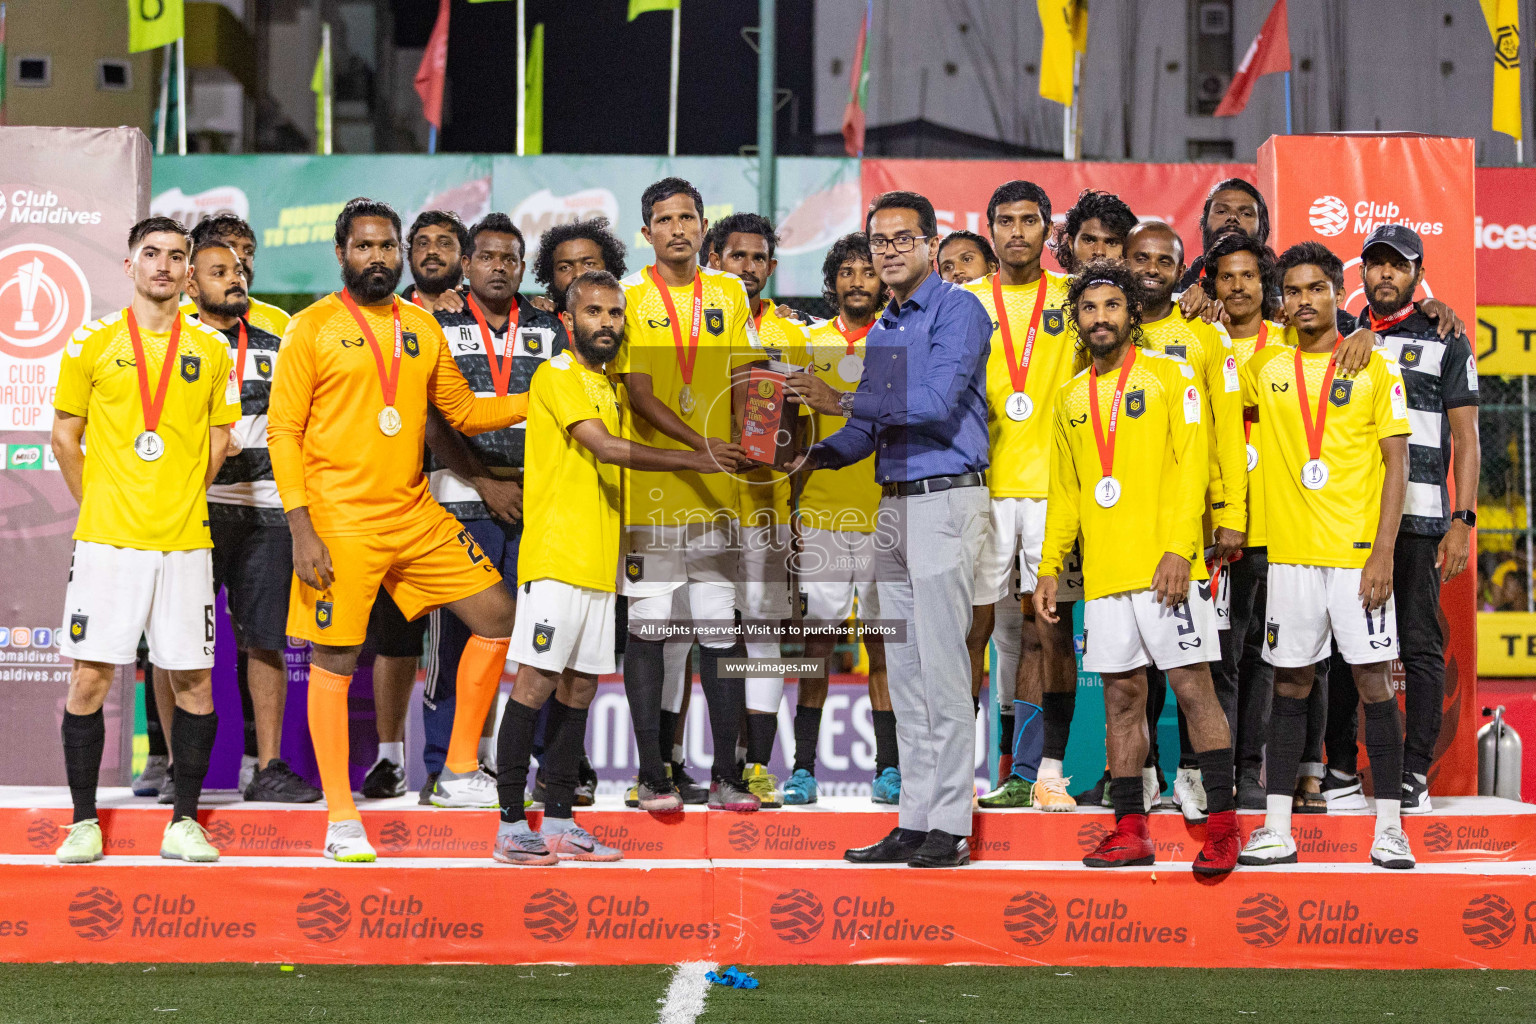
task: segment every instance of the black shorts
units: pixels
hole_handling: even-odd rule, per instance
[[[213,547],[212,559],[215,590],[225,588],[235,637],[239,648],[282,651],[287,647],[286,628],[290,590],[293,575],[291,534],[286,526],[263,525],[249,522],[212,519],[210,525]]]
[[[425,614],[413,621],[408,621],[385,589],[381,587],[378,592],[369,619],[366,644],[377,656],[422,658],[424,648],[424,639],[430,619]]]

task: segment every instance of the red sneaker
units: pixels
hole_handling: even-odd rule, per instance
[[[1196,875],[1215,876],[1231,872],[1236,865],[1243,841],[1238,826],[1235,809],[1209,814],[1206,824],[1207,835],[1204,845],[1195,858],[1192,869]]]
[[[1147,866],[1155,863],[1155,851],[1148,834],[1146,814],[1129,814],[1119,820],[1114,831],[1107,836],[1092,853],[1082,859],[1087,867]]]

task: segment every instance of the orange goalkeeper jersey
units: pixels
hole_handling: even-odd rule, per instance
[[[435,405],[451,425],[468,435],[503,428],[526,419],[527,393],[478,399],[455,364],[442,331],[431,313],[401,300],[402,350],[395,401],[403,427],[391,437],[382,432],[378,418],[385,405],[376,357],[349,310],[334,292],[293,316],[284,336],[269,405],[268,438],[273,474],[286,512],[307,505],[317,533],[336,535],[387,534],[442,512],[428,492],[422,464],[427,405]],[[390,304],[360,307],[389,368],[393,358],[394,328]]]

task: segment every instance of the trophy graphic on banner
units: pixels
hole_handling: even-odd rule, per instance
[[[36,299],[41,286],[46,282],[50,288],[50,295],[57,300],[56,288],[44,273],[43,262],[35,257],[31,262],[19,267],[6,287],[14,283],[18,288],[21,308],[19,316],[12,328],[18,331],[38,331],[40,326],[35,317]]]

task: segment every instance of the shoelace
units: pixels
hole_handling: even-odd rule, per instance
[[[86,826],[98,824],[93,820],[78,822],[67,826],[67,830],[66,842],[72,840],[77,833],[77,831],[82,829]]]
[[[1397,829],[1388,827],[1381,832],[1376,838],[1376,844],[1385,847],[1395,854],[1407,854],[1409,850],[1408,842],[1404,833]]]
[[[541,855],[547,853],[547,848],[541,835],[531,832],[525,833],[514,833],[512,837],[515,845],[522,851]]]
[[[191,818],[183,818],[176,824],[180,825],[184,823],[190,822],[191,826],[203,835],[204,840],[210,839],[210,832],[197,821]]]
[[[330,838],[334,840],[357,839],[366,838],[366,834],[360,821],[349,819],[340,822],[332,823],[330,827]]]
[[[1067,787],[1071,780],[1071,777],[1063,778],[1051,778],[1039,780],[1041,786],[1048,792],[1054,795],[1068,796]]]

